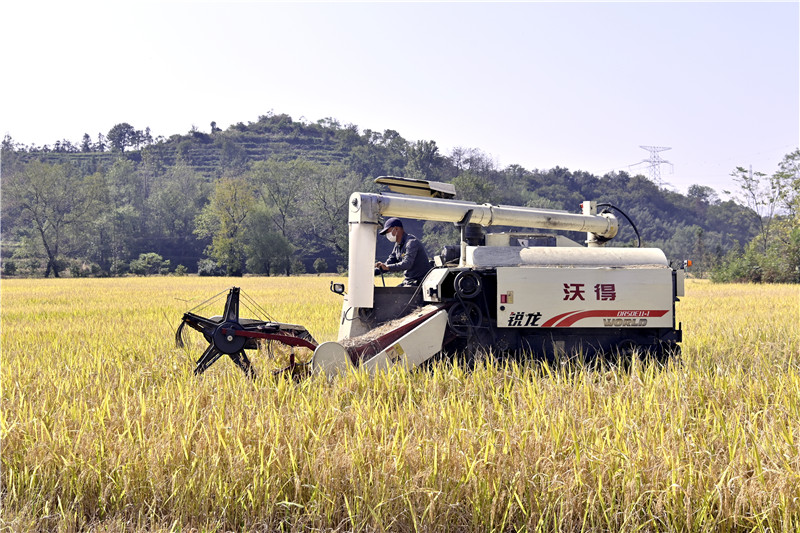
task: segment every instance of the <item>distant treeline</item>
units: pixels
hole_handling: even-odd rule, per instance
[[[457,148],[443,155],[434,141],[409,141],[393,130],[378,132],[328,119],[307,123],[271,113],[247,124],[238,123],[223,131],[212,122],[209,134],[193,129],[187,134],[153,138],[148,127],[142,131],[126,123],[116,124],[106,135],[84,136],[79,145],[63,140],[50,147],[21,146],[7,136],[2,143],[2,258],[4,275],[113,275],[167,272],[240,275],[244,273],[279,274],[347,269],[347,199],[353,191],[377,191],[374,177],[392,175],[454,183],[461,200],[578,211],[583,199],[616,205],[635,223],[645,246],[661,247],[671,260],[693,259],[695,272],[723,274],[729,265],[747,256],[747,245],[761,238],[765,251],[779,238],[790,245],[796,237],[797,152],[788,155],[780,168],[794,168],[793,178],[781,182],[796,193],[773,200],[773,212],[763,212],[764,192],[759,187],[776,176],[734,174],[742,187],[741,201],[721,201],[712,187],[693,184],[685,195],[662,188],[642,176],[618,172],[599,177],[583,171],[526,169],[516,164],[500,169],[492,157],[475,148]],[[431,254],[458,238],[451,224],[415,224]],[[636,236],[630,225],[621,217],[621,233],[614,241],[615,246],[636,246]],[[754,190],[758,191],[752,203],[747,195]],[[790,273],[792,263],[779,267]],[[777,255],[793,257],[785,249]]]

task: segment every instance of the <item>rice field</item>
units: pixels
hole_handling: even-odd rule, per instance
[[[268,376],[280,363],[263,352],[252,357],[260,379],[249,381],[226,357],[197,379],[192,373],[199,346],[174,347],[174,331],[183,312],[232,285],[238,285],[277,320],[305,325],[320,343],[336,337],[341,302],[325,277],[224,279],[187,277],[118,279],[2,280],[0,429],[2,462],[0,531],[661,531],[799,531],[800,517],[800,287],[785,285],[718,285],[690,280],[677,312],[684,329],[683,357],[664,368],[635,361],[629,371],[609,366],[591,369],[569,364],[526,365],[488,360],[472,371],[444,362],[418,372],[389,371],[374,378],[358,371],[331,381],[318,376],[299,383]]]

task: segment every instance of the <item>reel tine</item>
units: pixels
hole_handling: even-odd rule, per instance
[[[223,321],[239,322],[239,318],[240,288],[236,287],[232,287],[229,292],[226,302],[223,318]]]
[[[213,344],[208,347],[200,358],[197,362],[197,365],[194,371],[195,375],[200,375],[218,359],[219,359],[222,354]]]
[[[241,350],[235,354],[230,354],[229,356],[238,367],[244,371],[246,375],[252,379],[256,379],[256,373],[253,367],[251,362],[247,356],[244,350]]]
[[[200,365],[203,360],[208,358],[209,357],[210,357],[211,352],[216,350],[212,343],[211,345],[209,345],[201,356],[196,362],[197,365]]]
[[[182,335],[184,327],[186,323],[184,320],[182,320],[176,331],[175,338],[176,348],[184,348],[185,344]]]

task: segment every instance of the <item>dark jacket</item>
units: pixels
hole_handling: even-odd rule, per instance
[[[391,272],[398,271],[405,271],[405,276],[406,280],[421,281],[430,269],[428,256],[422,243],[412,234],[404,233],[401,241],[395,244],[391,253],[385,263]]]

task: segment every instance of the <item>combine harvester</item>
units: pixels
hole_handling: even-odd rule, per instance
[[[313,372],[337,373],[357,366],[373,372],[398,364],[411,369],[441,353],[490,351],[495,354],[512,353],[551,359],[579,353],[586,357],[609,353],[629,356],[636,350],[662,362],[680,351],[682,332],[675,322],[675,303],[683,293],[685,271],[672,269],[661,249],[604,247],[618,233],[619,221],[607,208],[598,213],[595,201],[584,201],[581,213],[510,206],[499,206],[454,200],[455,190],[450,184],[383,176],[375,181],[388,186],[393,193],[354,193],[349,199],[349,285],[331,283],[331,290],[343,296],[338,341],[318,344],[304,327],[267,320],[239,318],[240,290],[235,287],[229,290],[223,315],[206,319],[192,312],[185,313],[175,338],[182,347],[181,334],[185,324],[201,332],[210,345],[197,362],[195,373],[200,374],[225,353],[250,376],[256,375],[244,350],[257,348],[261,341],[282,343],[292,348],[288,372],[295,376]],[[373,283],[376,243],[381,217],[397,217],[453,223],[461,230],[460,246],[446,246],[419,287],[378,287]],[[576,231],[587,232],[586,246],[557,234],[521,231],[489,233],[483,229],[495,227]],[[313,349],[313,358],[305,364],[294,360],[294,347]]]

